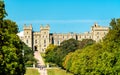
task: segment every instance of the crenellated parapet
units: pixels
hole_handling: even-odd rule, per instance
[[[26,30],[24,29],[28,29],[32,30],[32,24],[28,26],[25,24],[24,25],[23,29]]]
[[[45,26],[41,25],[40,28],[40,30],[44,30],[42,29],[46,30],[50,30],[50,25],[48,24]]]
[[[100,30],[103,31],[101,30],[106,31],[107,30],[108,32],[109,28],[107,27],[99,26],[96,22],[91,28],[92,31]]]

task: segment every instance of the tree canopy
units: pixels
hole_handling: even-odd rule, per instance
[[[46,57],[45,57],[47,62],[52,62],[64,68],[64,66],[62,64],[65,59],[66,54],[67,55],[70,56],[68,54],[77,50],[77,49],[81,49],[94,43],[96,42],[90,39],[85,39],[81,41],[80,41],[73,39],[68,39],[70,40],[66,40],[62,42],[61,42],[60,46],[58,46],[50,45],[47,49],[46,53]]]
[[[52,57],[52,58],[54,61],[54,63],[59,64],[57,65],[61,66],[68,71],[71,72],[76,75],[119,75],[120,73],[120,19],[112,19],[112,21],[110,23],[110,28],[108,34],[104,37],[103,41],[100,41],[96,43],[93,41],[89,39],[85,39],[79,42],[79,46],[76,41],[75,43],[76,39],[74,42],[72,42],[69,40],[62,42],[60,46],[58,46],[53,49],[51,54],[53,54]],[[50,53],[52,51],[49,51],[46,55]]]
[[[63,64],[64,68],[69,71],[75,74],[80,75],[119,75],[120,73],[120,27],[119,29],[120,23],[120,19],[113,19],[110,24],[110,28],[109,32],[105,37],[102,42],[99,42],[94,44],[90,46],[88,46],[82,49],[78,49],[78,50],[72,53],[70,53],[66,56],[64,61]]]
[[[5,6],[3,1],[0,1],[0,75],[23,75],[25,72],[24,57],[23,59],[22,50],[23,48],[22,43],[19,38],[16,34],[18,31],[18,29],[16,23],[10,20],[4,20],[4,17],[7,15],[5,10]]]

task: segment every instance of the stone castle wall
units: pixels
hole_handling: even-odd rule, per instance
[[[81,34],[76,33],[78,34],[74,33],[50,33],[50,26],[48,25],[44,26],[40,26],[40,32],[33,32],[32,27],[32,25],[28,26],[24,25],[24,35],[21,37],[20,37],[23,42],[25,43],[34,50],[37,50],[41,52],[45,52],[45,49],[50,45],[48,44],[60,45],[61,42],[65,40],[67,40],[71,38],[78,40],[87,39],[92,39],[96,41],[96,42],[100,40],[102,40],[103,37],[108,33],[109,29],[108,27],[104,27],[97,25],[99,24],[95,24],[91,27],[91,31],[90,32],[86,32]]]

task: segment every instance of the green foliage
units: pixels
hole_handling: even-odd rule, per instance
[[[18,27],[16,23],[10,20],[4,20],[4,27],[3,25],[5,32],[8,32],[8,34],[14,34],[12,33],[17,34],[18,32]]]
[[[50,45],[47,49],[46,54],[46,60],[47,62],[51,62],[55,63],[60,66],[62,66],[62,62],[64,58],[69,52],[73,52],[77,49],[79,45],[79,41],[73,39],[69,39],[69,40],[64,41],[59,45],[61,46],[54,46]]]
[[[48,62],[55,62],[55,60],[54,57],[55,59],[55,54],[54,50],[56,49],[56,46],[55,46],[51,44],[50,44],[46,50],[45,55],[45,61]]]
[[[24,56],[25,65],[28,66],[32,66],[34,62],[35,64],[37,61],[34,57],[34,51],[24,43],[23,44]]]
[[[81,41],[80,41],[73,39],[68,39],[70,40],[66,40],[61,43],[60,46],[57,46],[51,45],[47,48],[46,52],[46,56],[45,59],[46,57],[46,62],[51,62],[57,64],[59,66],[64,67],[62,68],[67,68],[70,66],[65,64],[68,62],[68,58],[69,60],[70,58],[69,59],[70,55],[67,56],[66,60],[65,60],[65,56],[69,53],[73,52],[79,48],[81,49],[94,43],[96,42],[90,39],[85,39]],[[66,62],[63,63],[64,60]],[[69,61],[71,64],[72,62]]]
[[[18,29],[16,23],[11,21],[12,20],[4,20],[4,18],[6,15],[4,2],[2,1],[0,1],[0,75],[23,75],[25,73],[24,58],[23,60],[22,50],[23,46],[22,48],[22,43],[19,38],[16,34],[18,31]]]
[[[4,20],[3,19],[7,14],[5,10],[5,6],[3,1],[0,1],[0,20]]]
[[[66,56],[64,61],[63,64],[64,68],[69,71],[75,74],[80,75],[119,75],[120,73],[120,19],[113,19],[110,24],[111,27],[110,28],[109,32],[104,39],[103,42],[99,42],[94,44],[90,46],[87,46],[72,53],[70,53]]]
[[[94,44],[96,42],[94,40],[90,39],[82,39],[84,40],[80,41],[79,45],[79,49],[81,49],[90,45]]]

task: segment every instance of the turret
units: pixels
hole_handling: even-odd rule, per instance
[[[47,47],[48,45],[49,47],[49,36],[50,26],[48,24],[45,26],[41,25],[40,27],[41,39],[41,52],[45,52],[45,51]]]
[[[48,23],[46,26],[41,25],[40,28],[40,30],[50,30],[50,27]]]
[[[25,23],[23,28],[24,30],[24,41],[28,46],[32,48],[32,25],[27,26]]]
[[[96,22],[91,28],[92,33],[93,37],[93,40],[98,41],[100,40],[108,33],[109,29],[108,27],[99,26]]]

